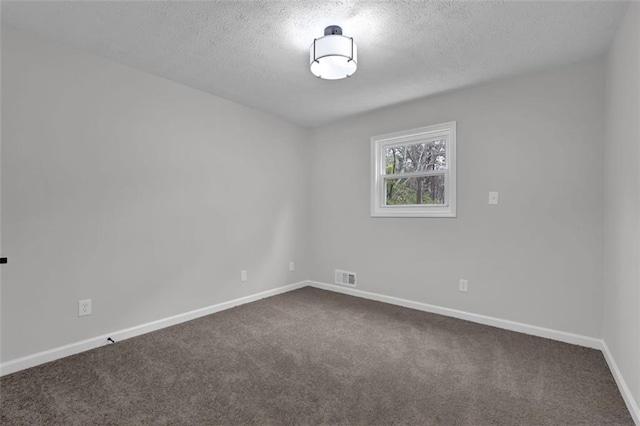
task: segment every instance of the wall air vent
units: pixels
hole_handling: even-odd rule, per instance
[[[335,270],[335,283],[349,286],[356,287],[356,275],[354,272],[350,272],[342,270]]]

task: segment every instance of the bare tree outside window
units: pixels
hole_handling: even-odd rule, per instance
[[[413,145],[386,148],[386,174],[391,175],[416,172],[446,170],[446,140],[437,140]],[[445,187],[444,174],[420,177],[407,177],[395,179],[386,179],[386,205],[429,204],[444,204],[445,200],[444,195]]]

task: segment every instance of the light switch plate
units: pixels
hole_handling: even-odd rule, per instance
[[[492,205],[497,205],[499,202],[499,193],[497,192],[489,192],[489,201],[488,203]]]

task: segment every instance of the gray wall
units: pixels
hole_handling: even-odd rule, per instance
[[[637,74],[637,5],[633,5],[606,63],[608,104],[605,112],[605,61],[601,58],[563,68],[489,84],[380,110],[307,132],[278,119],[180,85],[4,26],[2,32],[2,250],[11,260],[2,269],[1,359],[3,361],[309,278],[331,284],[335,267],[356,271],[363,290],[606,339],[638,400],[638,181],[628,177],[638,175],[638,128],[632,125],[638,115]],[[458,217],[454,219],[369,218],[370,136],[455,120],[458,125]],[[93,298],[93,316],[77,318],[77,300]],[[500,205],[487,205],[488,191],[500,191]],[[457,291],[458,278],[469,279],[469,294]],[[240,284],[239,270],[249,269],[249,282]],[[287,271],[289,260],[296,260],[296,272]],[[606,116],[607,138],[603,149]]]
[[[602,149],[604,106],[604,61],[600,58],[585,63],[472,88],[429,99],[398,105],[316,129],[311,134],[313,166],[311,193],[313,280],[332,283],[335,267],[357,272],[361,290],[597,337],[601,332],[603,210],[602,205]],[[414,219],[370,218],[370,136],[457,120],[458,217],[453,219],[420,218]],[[500,191],[500,205],[488,205],[488,191]],[[469,292],[465,294],[458,291],[458,279],[469,279]]]
[[[619,368],[637,403],[640,403],[640,365],[639,340],[640,336],[639,261],[640,175],[639,155],[640,133],[640,61],[639,4],[634,2],[629,8],[607,58],[606,87],[607,85],[604,184],[604,318],[603,337],[614,357]]]
[[[2,26],[2,229],[3,251],[11,260],[2,267],[2,361],[11,359],[306,279],[307,203],[306,131],[270,116],[151,75]],[[93,299],[93,316],[77,318],[77,301],[86,298]],[[240,284],[240,269],[249,270],[249,282]],[[296,272],[288,272],[289,260],[296,260]]]

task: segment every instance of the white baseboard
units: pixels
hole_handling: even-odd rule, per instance
[[[313,287],[363,298],[442,315],[509,330],[595,349],[601,350],[636,425],[640,426],[640,409],[625,381],[605,341],[601,339],[526,324],[452,309],[369,292],[343,286],[313,281],[308,281],[308,285]]]
[[[640,426],[640,409],[638,403],[634,398],[616,363],[614,358],[607,345],[606,341],[602,341],[602,351],[609,367],[627,406],[636,424]]]
[[[606,343],[600,339],[526,324],[457,310],[364,291],[353,288],[313,281],[302,281],[240,298],[158,320],[141,325],[84,340],[5,362],[0,364],[0,376],[9,374],[75,354],[106,345],[108,336],[118,341],[141,335],[147,333],[268,297],[287,292],[308,286],[405,307],[418,310],[447,316],[518,332],[601,350],[631,414],[636,424],[640,426],[640,410],[619,369]]]
[[[0,364],[0,377],[5,375],[92,349],[108,344],[107,338],[110,337],[117,341],[126,339],[208,315],[268,297],[294,290],[308,285],[306,281],[302,281],[240,298],[158,320],[126,329],[117,331],[55,348],[5,362]]]
[[[502,319],[423,303],[408,300],[336,285],[313,281],[308,281],[308,285],[318,288],[391,304],[418,310],[461,319],[473,322],[527,334],[551,339],[590,348],[598,349],[602,349],[602,340],[600,339],[552,329]]]

